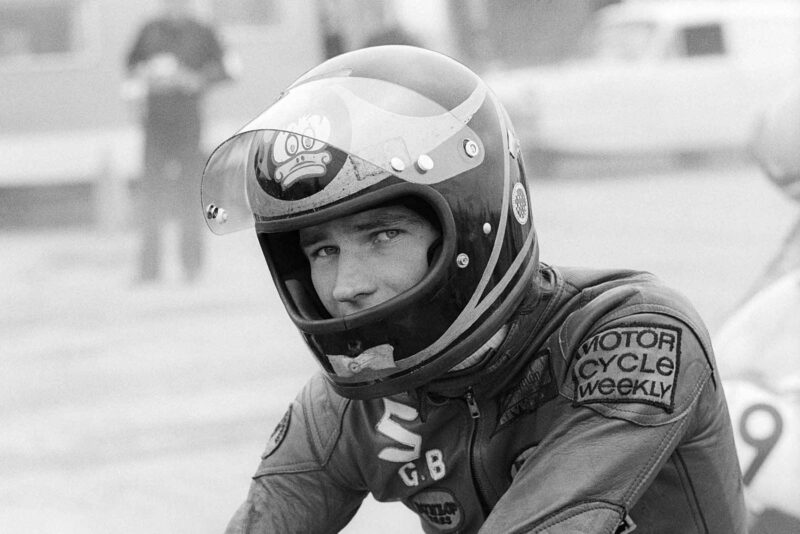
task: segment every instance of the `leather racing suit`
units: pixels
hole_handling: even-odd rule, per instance
[[[419,516],[426,533],[628,532],[659,533],[745,533],[745,512],[740,471],[725,399],[717,376],[710,340],[700,318],[687,301],[647,273],[569,269],[542,265],[535,286],[511,320],[504,344],[472,370],[468,380],[449,378],[433,383],[429,390],[370,400],[352,400],[338,396],[320,374],[310,380],[272,434],[246,500],[229,523],[228,533],[339,532],[352,517],[368,492],[378,501],[401,501]]]

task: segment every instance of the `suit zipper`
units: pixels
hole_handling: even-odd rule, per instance
[[[477,490],[478,497],[484,516],[487,516],[489,511],[483,487],[476,468],[476,461],[474,451],[480,417],[481,415],[472,388],[469,388],[464,396],[472,421],[472,426],[469,447],[469,461],[473,482]]]
[[[480,413],[472,388],[469,388],[465,395],[465,399],[472,419],[476,420],[473,428],[477,425],[477,421],[480,417]]]

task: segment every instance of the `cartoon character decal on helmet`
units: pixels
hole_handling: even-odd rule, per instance
[[[276,287],[289,314],[336,390],[347,397],[366,398],[390,395],[443,378],[458,379],[459,372],[447,372],[483,345],[506,323],[530,287],[538,265],[538,246],[532,222],[526,181],[518,143],[507,114],[486,84],[468,68],[441,54],[413,47],[389,46],[363,49],[332,58],[296,80],[273,105],[213,152],[203,176],[202,202],[210,228],[217,233],[254,225]],[[429,271],[415,286],[385,302],[344,317],[332,318],[323,307],[311,282],[308,262],[298,245],[297,230],[367,209],[394,203],[401,203],[435,221],[442,235],[429,252]]]
[[[269,146],[267,153],[259,152],[256,162],[262,179],[271,180],[280,185],[281,189],[285,191],[294,185],[297,181],[324,176],[329,173],[327,167],[332,161],[332,156],[325,143],[330,135],[330,122],[326,117],[318,115],[300,117],[298,124],[290,125],[289,131],[277,133],[275,141]],[[306,132],[305,136],[293,132],[296,131]]]

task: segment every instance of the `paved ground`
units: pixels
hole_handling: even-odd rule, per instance
[[[0,531],[38,533],[219,533],[243,496],[268,434],[314,365],[282,310],[251,234],[207,238],[208,264],[203,277],[191,285],[182,284],[171,248],[167,281],[143,288],[131,285],[137,237],[125,230],[55,229],[51,231],[0,231],[0,301],[0,447]],[[620,176],[584,177],[580,168],[534,186],[534,215],[542,245],[542,258],[550,263],[632,267],[652,270],[693,299],[714,334],[757,278],[798,214],[797,207],[780,195],[750,166],[733,163],[695,171],[663,169],[628,170]],[[417,522],[397,505],[377,508],[369,502],[346,532],[409,532]]]

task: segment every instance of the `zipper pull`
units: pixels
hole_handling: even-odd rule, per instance
[[[480,412],[472,389],[471,388],[467,390],[465,395],[465,399],[472,418],[476,419],[480,418]]]

